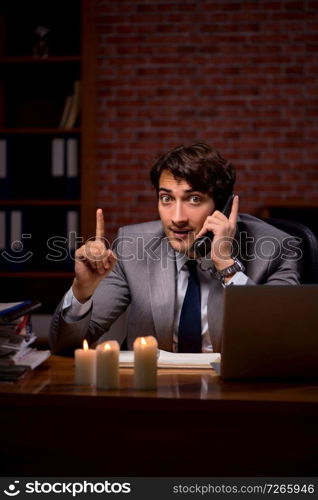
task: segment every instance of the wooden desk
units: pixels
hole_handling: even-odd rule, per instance
[[[54,356],[17,383],[0,384],[1,475],[29,476],[225,476],[318,476],[318,381],[293,383],[269,382],[222,382],[212,370],[160,370],[158,374],[158,390],[146,392],[136,391],[132,388],[132,369],[121,370],[121,390],[107,392],[73,385],[74,368],[72,359]]]

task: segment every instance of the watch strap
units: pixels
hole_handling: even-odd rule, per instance
[[[215,271],[211,273],[214,279],[221,280],[222,280],[227,277],[232,276],[237,272],[243,272],[245,271],[245,267],[238,259],[234,259],[234,263],[230,266],[226,268],[219,271]]]

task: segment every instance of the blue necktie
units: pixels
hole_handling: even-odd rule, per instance
[[[200,284],[197,272],[197,264],[196,260],[188,260],[186,264],[188,268],[189,272],[188,284],[181,311],[178,333],[178,352],[197,353],[202,352],[201,333],[201,301]]]

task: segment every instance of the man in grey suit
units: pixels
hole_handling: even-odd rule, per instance
[[[221,156],[219,152],[205,144],[195,144],[187,147],[181,146],[163,155],[151,168],[151,181],[157,192],[160,220],[121,228],[111,250],[106,248],[104,241],[104,222],[102,209],[98,209],[96,216],[96,239],[88,242],[76,251],[75,276],[72,286],[58,307],[52,321],[50,336],[51,347],[54,353],[69,352],[82,345],[83,339],[87,339],[90,345],[115,338],[108,331],[114,321],[128,308],[127,330],[117,334],[117,339],[121,344],[126,338],[128,349],[132,348],[134,339],[139,336],[152,335],[156,337],[160,349],[176,352],[219,352],[221,348],[221,331],[223,296],[225,287],[232,285],[275,284],[298,284],[297,261],[297,251],[294,240],[286,234],[256,218],[245,214],[238,214],[238,196],[234,196],[229,215],[221,212],[232,193],[235,180],[235,168]],[[193,243],[208,233],[213,235],[211,249],[205,257],[198,259],[200,266],[196,265],[197,255],[193,249]],[[195,342],[190,336],[196,336]]]

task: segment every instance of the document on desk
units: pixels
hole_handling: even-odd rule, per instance
[[[158,350],[158,362],[157,364],[158,368],[172,368],[181,369],[179,368],[190,369],[196,368],[205,369],[212,369],[211,363],[216,362],[220,359],[220,353],[173,353],[162,350]],[[134,351],[121,351],[119,358],[121,367],[134,367]]]

